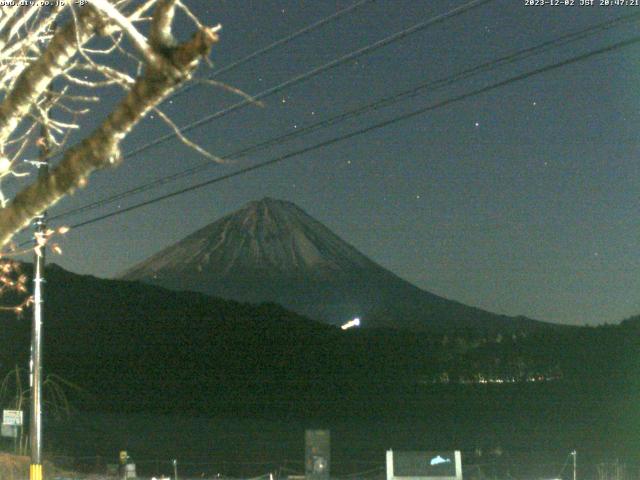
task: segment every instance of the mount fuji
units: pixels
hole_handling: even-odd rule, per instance
[[[119,277],[126,280],[137,280],[175,290],[191,290],[234,300],[253,303],[274,302],[307,316],[330,324],[339,325],[355,317],[361,317],[364,326],[417,330],[481,329],[489,332],[529,330],[550,324],[522,317],[511,317],[495,314],[450,300],[420,289],[371,260],[293,203],[269,198],[253,202],[201,229],[129,269]]]

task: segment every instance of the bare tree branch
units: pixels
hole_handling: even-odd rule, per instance
[[[163,112],[158,108],[154,107],[153,111],[157,113],[160,118],[172,129],[179,140],[188,147],[194,150],[203,156],[217,163],[228,163],[225,160],[209,152],[191,140],[182,133],[180,129],[170,118],[170,117]]]
[[[94,7],[106,14],[109,18],[117,24],[130,39],[133,44],[142,55],[147,64],[159,67],[159,63],[162,62],[162,57],[155,53],[148,43],[146,37],[137,30],[131,21],[127,18],[107,0],[89,0]]]
[[[161,62],[147,63],[143,74],[139,76],[124,99],[92,134],[66,152],[59,164],[47,175],[39,178],[31,185],[18,194],[8,206],[0,211],[0,248],[8,243],[15,232],[28,225],[32,218],[52,205],[79,186],[83,186],[92,172],[118,163],[121,159],[120,143],[135,125],[179,85],[190,77],[201,59],[208,55],[212,46],[217,40],[218,27],[199,29],[192,39],[182,44],[174,45],[170,22],[175,6],[174,0],[160,0],[153,16],[150,46],[156,56],[163,58]],[[100,21],[93,12],[84,9],[78,17],[77,26],[68,27],[55,34],[45,54],[25,71],[19,80],[26,91],[11,93],[0,106],[0,147],[18,124],[21,116],[27,113],[40,93],[45,91],[50,80],[62,72],[65,66],[77,51],[81,42],[87,41],[93,32],[93,24]]]
[[[46,50],[40,57],[21,73],[14,86],[0,105],[0,150],[22,119],[29,111],[40,95],[44,93],[53,79],[63,72],[65,66],[76,53],[78,48],[76,41],[77,37],[82,42],[87,42],[94,33],[95,26],[99,21],[94,11],[87,8],[83,8],[77,23],[71,23],[57,32],[51,40]]]

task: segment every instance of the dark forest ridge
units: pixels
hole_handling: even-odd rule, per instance
[[[51,371],[61,374],[94,391],[110,391],[110,396],[124,400],[132,389],[144,391],[151,386],[177,387],[193,381],[192,387],[205,395],[200,401],[213,399],[195,385],[210,383],[230,390],[246,388],[251,384],[263,385],[265,378],[277,392],[281,382],[326,382],[340,386],[338,392],[347,385],[377,388],[388,384],[427,385],[442,382],[446,376],[452,383],[468,383],[483,378],[511,378],[520,382],[539,376],[571,381],[578,379],[619,379],[637,357],[638,318],[629,319],[616,326],[580,327],[542,328],[513,332],[508,329],[492,332],[485,329],[457,328],[424,332],[385,328],[345,330],[311,320],[272,303],[252,304],[226,300],[195,292],[179,292],[137,282],[105,279],[71,273],[55,265],[47,267],[46,362]],[[8,311],[0,312],[2,318],[0,368],[9,369],[26,361],[29,348],[30,323]],[[31,264],[20,267],[27,276],[31,276]]]
[[[531,436],[565,450],[567,444],[602,452],[614,446],[623,452],[637,452],[637,403],[638,319],[631,319],[615,326],[536,329],[529,332],[488,334],[465,328],[438,334],[386,329],[359,329],[346,331],[302,317],[274,304],[255,305],[219,299],[201,293],[173,291],[143,283],[81,276],[52,265],[47,269],[45,344],[44,355],[47,372],[60,375],[85,389],[91,396],[73,393],[76,407],[115,412],[178,412],[182,414],[290,419],[365,418],[372,420],[420,418],[431,430],[466,439],[463,448],[474,448],[475,441],[494,441],[495,430],[486,425],[501,425],[498,436],[505,445],[516,429],[525,446]],[[21,318],[10,312],[0,312],[3,327],[0,331],[0,369],[6,372],[17,365],[27,365],[30,342],[29,311]],[[622,411],[633,421],[619,421]],[[22,267],[29,276],[30,265]]]
[[[509,329],[528,329],[541,327],[544,323],[523,317],[511,317],[495,314],[450,300],[418,288],[371,260],[293,203],[269,198],[253,202],[186,237],[133,267],[120,276],[124,280],[137,280],[176,290],[190,290],[244,302],[275,302],[301,314],[336,326],[356,317],[362,318],[364,326],[421,330],[457,328],[479,328],[491,331]]]

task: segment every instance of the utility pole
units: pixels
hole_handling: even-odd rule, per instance
[[[571,454],[573,458],[573,480],[576,480],[576,476],[577,458],[577,454],[576,450],[575,450],[571,452]]]
[[[30,467],[29,480],[43,480],[42,461],[42,331],[44,299],[46,236],[46,210],[36,217],[34,221],[34,273],[33,310],[30,366],[31,370],[30,448]],[[37,164],[39,177],[47,175],[49,169],[47,158],[49,154],[49,131],[46,122],[41,126],[39,143],[40,149],[40,158]]]

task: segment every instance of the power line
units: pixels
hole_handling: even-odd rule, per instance
[[[297,38],[309,33],[342,16],[374,0],[361,0],[311,24],[306,26],[287,36],[277,40],[268,45],[253,52],[215,71],[206,77],[209,79],[213,79],[223,74],[233,70],[264,54],[265,54],[278,47],[289,43]],[[185,93],[199,84],[195,83],[189,83],[171,94],[162,100],[160,104],[163,104]],[[59,157],[63,153],[59,152],[47,158],[51,159]]]
[[[325,141],[274,158],[207,181],[196,184],[149,200],[72,225],[72,228],[78,228],[88,225],[170,198],[216,183],[276,164],[288,159],[308,153],[343,141],[423,114],[505,86],[513,83],[600,55],[640,43],[640,35],[632,38],[549,65],[510,78],[427,106],[413,111]]]
[[[132,157],[152,147],[177,137],[180,133],[184,133],[214,120],[287,88],[303,82],[311,78],[351,60],[355,59],[427,28],[463,14],[495,0],[472,0],[467,3],[395,33],[373,43],[351,52],[329,62],[297,76],[259,93],[249,99],[241,101],[229,107],[202,118],[197,121],[179,128],[178,130],[159,137],[150,142],[125,153],[123,159]],[[58,156],[54,154],[51,158]]]
[[[385,107],[414,96],[427,88],[432,88],[432,92],[456,82],[464,80],[477,74],[486,72],[524,59],[587,37],[594,34],[610,29],[624,23],[640,20],[640,12],[600,23],[512,53],[452,75],[432,81],[424,82],[415,87],[386,97],[315,123],[303,128],[290,131],[284,134],[236,151],[224,156],[225,160],[236,159],[246,155],[284,142],[326,127],[332,126],[338,123],[370,111]],[[57,219],[95,209],[122,199],[197,173],[218,164],[206,162],[199,165],[155,180],[139,186],[82,206],[62,212],[50,219]]]
[[[240,108],[326,71],[348,61],[399,40],[411,34],[469,11],[494,0],[474,0],[465,4],[438,15],[430,19],[398,32],[366,46],[342,56],[307,72],[261,92],[248,100],[241,101],[227,108],[201,118],[180,128],[178,132],[183,133],[210,122]],[[141,152],[166,141],[177,137],[177,133],[173,132],[157,138],[135,149],[125,153],[124,158],[129,158]],[[56,219],[71,212],[64,212],[55,217]],[[76,208],[72,213],[78,213]],[[233,157],[237,156],[234,152]],[[89,209],[94,208],[92,205]]]
[[[315,22],[285,37],[275,41],[270,44],[243,57],[215,71],[206,77],[212,79],[237,68],[262,55],[276,48],[284,45],[299,37],[311,32],[340,17],[374,0],[361,0],[347,7],[342,9],[329,16]],[[187,85],[164,100],[166,101],[180,95],[191,89],[198,84],[191,83]]]
[[[292,86],[298,84],[347,62],[355,59],[427,28],[463,14],[495,0],[473,0],[458,7],[402,30],[335,59],[265,90],[247,99],[240,101],[226,108],[179,128],[179,133],[185,133],[201,125],[226,115]],[[163,143],[178,136],[178,132],[171,132],[126,153],[123,158],[128,158],[159,144]]]

